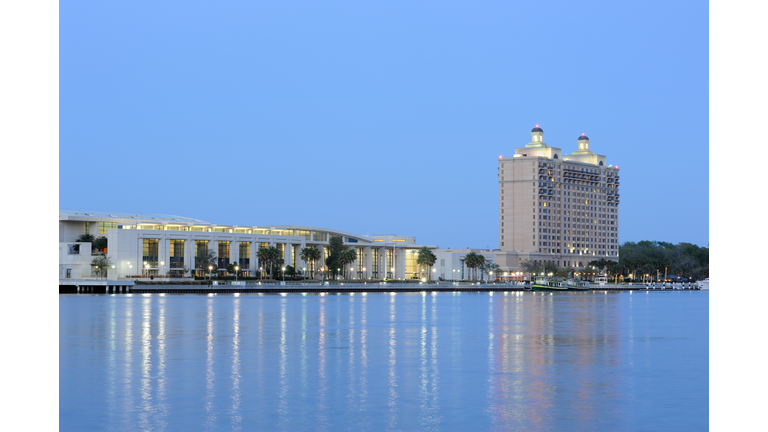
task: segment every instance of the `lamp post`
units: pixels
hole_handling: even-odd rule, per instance
[[[97,266],[95,266],[95,268],[97,272],[97,274],[99,277],[100,279],[100,275],[98,271],[99,267]]]
[[[211,275],[212,269],[212,265],[207,266],[209,267],[209,282],[212,278]]]
[[[433,275],[433,279],[434,281],[435,272],[436,274],[436,269],[434,268],[432,269]]]
[[[116,266],[114,265],[112,265],[113,274],[115,271]],[[117,280],[117,277],[116,278]]]
[[[145,277],[146,275],[146,273],[144,271],[145,268],[148,268],[148,265],[146,261],[145,262],[144,260],[142,269],[143,273],[142,276]]]
[[[489,274],[489,280],[492,279],[493,271],[490,271]]]
[[[362,268],[363,272],[363,276],[362,274],[363,277],[361,278],[365,279],[366,277],[366,268],[364,267]]]
[[[145,265],[146,271],[146,276],[149,276],[149,271],[150,265],[148,264]]]
[[[161,272],[164,278],[165,273],[164,272],[164,261],[160,261],[161,271]]]
[[[132,266],[129,262],[129,276],[130,274],[131,272],[132,274]]]
[[[236,264],[235,268],[236,272],[236,282],[238,279],[239,265],[238,267]]]
[[[282,267],[282,277],[284,283],[285,280],[285,267]]]

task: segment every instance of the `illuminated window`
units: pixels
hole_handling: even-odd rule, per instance
[[[107,233],[108,228],[109,229],[116,229],[117,227],[117,223],[111,222],[99,222],[98,225],[98,233],[102,234],[103,233]]]

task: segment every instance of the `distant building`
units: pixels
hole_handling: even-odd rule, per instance
[[[195,258],[203,250],[213,250],[218,258],[218,267],[213,272],[224,271],[230,263],[239,265],[243,276],[254,275],[260,266],[256,253],[259,248],[274,246],[280,250],[285,264],[303,271],[311,277],[320,277],[328,252],[329,239],[334,236],[341,237],[344,244],[357,252],[358,259],[347,267],[347,274],[359,279],[408,279],[420,277],[422,270],[416,263],[418,249],[426,245],[418,245],[413,236],[383,235],[360,235],[332,229],[305,226],[283,225],[242,226],[213,224],[201,220],[171,215],[59,210],[59,277],[77,279],[93,277],[95,272],[91,265],[93,258],[103,253],[110,257],[115,267],[108,269],[107,278],[112,280],[154,275],[167,275],[173,277],[183,277],[185,269],[199,276],[205,276],[209,270],[198,265]],[[92,251],[91,243],[76,242],[82,234],[107,237],[108,248],[105,252]],[[321,251],[321,259],[312,266],[300,259],[301,248],[315,246]],[[433,250],[437,246],[426,246]]]
[[[584,267],[591,261],[603,258],[618,261],[619,231],[619,167],[606,165],[606,156],[594,153],[589,148],[589,138],[583,134],[577,138],[577,149],[571,154],[563,154],[561,149],[547,145],[543,139],[544,132],[538,125],[531,131],[532,141],[524,147],[516,148],[513,157],[499,157],[498,177],[499,181],[499,240],[500,250],[497,254],[497,264],[504,270],[511,271],[520,270],[520,260],[552,261],[559,266]]]

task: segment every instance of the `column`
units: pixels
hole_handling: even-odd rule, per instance
[[[194,241],[190,236],[185,240],[184,253],[184,267],[191,269],[194,267]]]
[[[292,251],[293,246],[290,242],[286,242],[284,248],[284,262],[283,267],[287,267],[287,266],[292,264],[292,255],[293,249]]]
[[[363,262],[364,260],[363,266],[365,269],[364,273],[364,278],[368,279],[372,277],[372,254],[371,247],[365,247],[363,250]]]
[[[217,261],[218,262],[219,255],[218,252],[218,240],[216,240],[212,238],[209,242],[208,246],[210,251],[211,250],[216,253]],[[217,272],[217,268],[212,269],[212,273],[216,273]],[[204,269],[207,275],[208,270],[209,269]]]
[[[239,240],[233,239],[230,244],[230,249],[231,247],[230,254],[230,263],[234,264],[238,266],[239,266]]]
[[[258,247],[258,242],[256,241],[251,241],[250,244],[249,258],[250,266],[250,271],[254,272],[259,269],[258,268],[257,255],[256,255]]]
[[[396,260],[396,278],[401,279],[405,279],[405,248],[400,248],[395,250],[397,251],[395,262]]]

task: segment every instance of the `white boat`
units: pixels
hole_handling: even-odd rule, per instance
[[[607,281],[607,277],[605,276],[599,276],[595,278],[595,283],[602,286],[602,285],[606,285]]]
[[[698,281],[696,283],[701,290],[709,290],[709,278],[705,278],[704,280]]]

